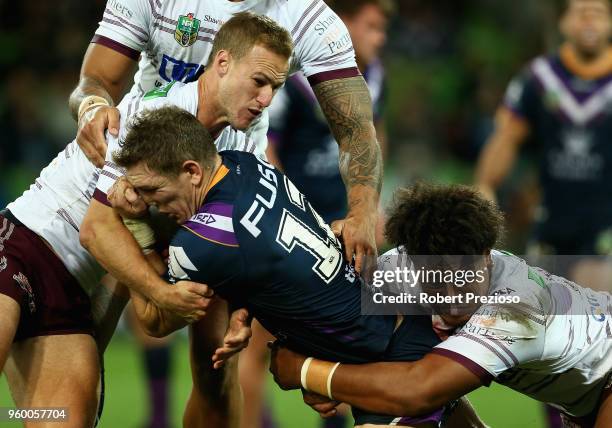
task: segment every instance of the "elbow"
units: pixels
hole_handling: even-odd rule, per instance
[[[79,232],[79,240],[81,245],[87,250],[91,252],[91,249],[96,236],[95,228],[86,218],[81,225]]]
[[[439,399],[437,399],[424,391],[413,391],[406,394],[400,395],[395,397],[398,413],[393,413],[404,416],[419,416],[426,415],[435,411],[442,407],[443,403],[441,404]]]

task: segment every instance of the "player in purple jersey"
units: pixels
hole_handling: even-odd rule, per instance
[[[577,258],[566,266],[563,274],[576,282],[601,290],[610,290],[609,279],[610,266],[600,256],[610,254],[612,245],[612,201],[609,196],[612,191],[612,146],[608,143],[612,130],[612,112],[609,107],[612,102],[612,52],[609,39],[612,33],[610,1],[606,0],[568,0],[566,10],[560,21],[560,28],[566,41],[554,55],[540,57],[531,62],[509,85],[504,101],[497,114],[495,130],[482,152],[476,171],[476,183],[485,194],[492,198],[511,170],[522,144],[529,140],[537,144],[539,153],[538,163],[542,198],[527,251],[534,255],[552,254],[590,256]]]
[[[346,191],[338,165],[338,144],[331,131],[314,92],[303,73],[299,72],[289,78],[276,96],[274,102],[269,109],[270,125],[268,136],[269,142],[267,154],[269,161],[283,171],[306,196],[323,219],[329,223],[344,218],[347,212]],[[394,11],[394,2],[390,0],[326,0],[327,4],[337,13],[348,29],[352,40],[357,64],[366,81],[371,97],[377,135],[383,154],[385,145],[384,113],[385,93],[385,79],[383,66],[379,56],[385,43],[387,23]],[[270,417],[263,404],[265,368],[268,354],[266,343],[270,338],[269,333],[262,329],[256,319],[253,324],[253,337],[250,345],[240,359],[240,380],[245,397],[243,428],[256,428],[253,421],[261,419],[264,426],[271,426]],[[340,414],[337,419],[324,421],[327,427],[342,427],[346,424]],[[314,30],[323,31],[327,24],[323,21]]]

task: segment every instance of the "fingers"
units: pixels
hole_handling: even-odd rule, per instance
[[[344,225],[344,220],[336,220],[331,223],[331,227],[332,231],[337,238],[339,238],[342,236],[342,232]]]
[[[337,412],[336,408],[340,403],[339,401],[331,400],[327,397],[322,396],[311,392],[302,390],[304,402],[318,412],[322,418],[326,418],[334,416]]]
[[[124,217],[133,218],[138,218],[146,215],[148,211],[147,205],[137,192],[134,191],[133,187],[129,182],[126,177],[120,177],[113,185],[107,196],[113,207],[115,209]]]
[[[118,137],[119,133],[120,119],[120,111],[116,108],[112,108],[107,110],[108,122],[108,130],[113,136]]]

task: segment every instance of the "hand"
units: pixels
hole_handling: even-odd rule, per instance
[[[333,233],[342,241],[347,261],[352,262],[354,256],[354,268],[360,274],[364,265],[364,256],[371,256],[376,257],[377,253],[375,239],[376,223],[377,215],[376,211],[371,213],[364,211],[355,212],[351,211],[345,219],[334,221],[331,226]]]
[[[77,143],[86,156],[96,167],[101,168],[104,166],[107,147],[104,131],[108,129],[111,135],[117,137],[119,134],[120,114],[118,108],[107,106],[99,106],[86,111],[79,120],[77,138]]]
[[[251,326],[251,318],[247,310],[243,308],[237,310],[232,313],[229,321],[229,325],[224,337],[224,342],[223,347],[217,349],[212,358],[214,368],[218,369],[224,366],[226,361],[239,352],[248,346],[252,333]]]
[[[288,390],[301,388],[301,369],[306,357],[281,346],[276,342],[271,342],[267,344],[271,350],[270,371],[273,375],[275,381],[281,389]]]
[[[193,323],[203,318],[214,297],[214,292],[206,285],[188,281],[179,281],[173,286],[159,287],[160,294],[154,299],[156,304],[159,308],[171,311],[189,323]]]
[[[144,217],[148,212],[148,207],[144,201],[129,182],[125,176],[124,176],[117,179],[109,191],[107,197],[113,208],[124,218],[128,218],[132,219]]]
[[[324,396],[311,392],[302,389],[303,398],[304,402],[308,405],[320,415],[324,419],[332,417],[337,414],[337,406],[341,403]]]

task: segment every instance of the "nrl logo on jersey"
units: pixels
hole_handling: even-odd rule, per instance
[[[195,18],[193,13],[189,13],[186,15],[180,15],[177,23],[174,36],[179,45],[186,47],[190,46],[195,43],[198,33],[200,26],[201,21]]]

